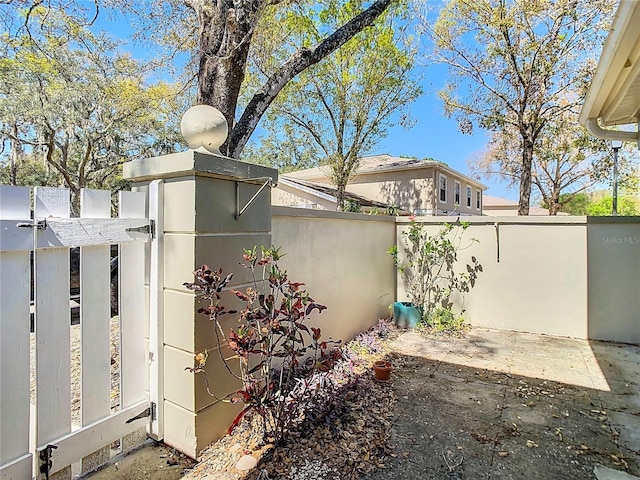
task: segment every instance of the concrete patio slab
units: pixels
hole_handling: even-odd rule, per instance
[[[635,480],[639,478],[635,476],[599,465],[594,470],[595,477],[599,480]]]
[[[392,343],[393,353],[390,357],[396,366],[393,379],[398,401],[393,443],[399,455],[388,468],[367,477],[372,480],[449,478],[454,479],[628,479],[640,475],[640,347],[487,329],[474,329],[460,338],[425,338],[413,330],[405,332]]]

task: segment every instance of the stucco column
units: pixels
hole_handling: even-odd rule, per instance
[[[238,389],[240,385],[224,367],[220,359],[218,346],[222,341],[216,334],[215,325],[205,316],[196,312],[200,305],[182,283],[193,281],[192,271],[207,263],[213,270],[222,267],[224,274],[235,273],[230,287],[246,285],[250,280],[249,271],[239,266],[244,248],[271,244],[271,212],[270,187],[265,187],[238,219],[237,214],[260,189],[268,178],[277,181],[277,170],[241,162],[215,154],[190,150],[185,152],[124,164],[124,177],[133,181],[133,189],[145,189],[151,180],[163,179],[164,201],[163,254],[164,258],[163,307],[164,352],[164,399],[163,404],[164,442],[193,457],[204,447],[224,434],[242,406],[217,401],[207,392],[204,374],[192,374],[184,368],[194,366],[194,356],[206,349],[209,353],[206,370],[212,392],[219,398]],[[228,308],[242,307],[234,295],[223,291],[223,304]],[[226,334],[237,319],[230,316],[223,327]],[[230,352],[223,348],[222,353],[228,357]]]

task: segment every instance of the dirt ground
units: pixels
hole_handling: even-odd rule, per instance
[[[462,338],[445,340],[424,339],[409,331],[394,342],[394,385],[397,397],[392,444],[399,455],[390,461],[387,468],[365,477],[369,480],[414,479],[625,479],[640,474],[640,347],[515,333],[474,329]]]
[[[93,480],[176,480],[182,479],[185,468],[191,467],[194,462],[170,448],[160,443],[149,440],[139,448],[125,455],[116,457],[108,464],[97,472],[84,477]]]
[[[455,479],[574,479],[627,480],[640,477],[640,346],[595,342],[494,330],[474,329],[459,337],[424,337],[413,331],[404,332],[392,343],[389,358],[393,364],[392,385],[396,398],[391,435],[394,456],[385,459],[385,468],[363,477],[368,480]],[[171,473],[167,463],[169,451],[143,449],[90,479],[178,479],[187,466],[178,461]],[[326,478],[316,471],[313,478],[318,480]],[[138,455],[146,456],[145,460],[137,461]]]

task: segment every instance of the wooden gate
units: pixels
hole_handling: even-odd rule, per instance
[[[150,378],[150,370],[158,376],[157,321],[149,322],[149,313],[158,311],[157,278],[149,277],[149,271],[158,271],[157,258],[151,258],[154,222],[148,218],[148,194],[143,192],[119,192],[119,218],[111,218],[111,192],[99,190],[82,190],[80,218],[70,218],[69,192],[65,189],[0,186],[0,479],[70,478],[73,463],[75,473],[82,473],[108,461],[113,443],[144,427],[158,438],[155,403],[149,399],[157,395],[158,378]],[[80,323],[77,328],[70,325],[70,252],[71,247],[80,247]],[[110,318],[111,245],[118,245],[119,316]],[[119,364],[119,382],[112,388],[112,365]],[[30,333],[30,310],[35,312],[35,333]],[[156,195],[151,202],[157,213],[161,206]],[[148,292],[156,303],[150,309]],[[71,353],[73,349],[79,350],[79,359]],[[80,391],[79,401],[72,393]],[[119,334],[114,341],[114,327]],[[157,192],[157,183],[151,190]]]

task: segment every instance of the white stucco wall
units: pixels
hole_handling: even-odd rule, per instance
[[[395,270],[391,256],[385,252],[395,241],[395,217],[373,216],[358,214],[273,207],[272,228],[272,242],[287,254],[280,262],[291,280],[305,283],[307,290],[313,299],[329,308],[316,317],[317,325],[323,329],[323,338],[331,337],[346,341],[373,325],[380,318],[389,316],[389,306],[395,299]]]
[[[475,287],[465,297],[466,318],[474,325],[483,327],[523,331],[581,338],[587,338],[587,280],[586,223],[584,217],[575,217],[563,223],[529,218],[496,217],[489,220],[485,218],[466,218],[472,224],[464,234],[464,238],[479,240],[459,253],[460,268],[464,268],[471,256],[475,256],[483,268]],[[442,227],[433,219],[425,217],[429,232],[435,233]],[[406,298],[403,282],[398,279],[399,298]],[[407,228],[407,222],[398,224],[398,235]],[[463,245],[470,243],[463,240]]]
[[[473,254],[483,267],[476,285],[465,298],[466,318],[476,326],[597,340],[606,340],[640,344],[640,218],[563,217],[520,217],[464,218],[471,224],[464,236],[479,240],[458,255],[462,269]],[[428,232],[438,232],[442,218],[425,217],[418,220],[428,224]],[[398,296],[400,300],[408,299],[401,277],[398,275]],[[398,229],[399,246],[402,231],[406,229],[408,220],[399,218]]]

